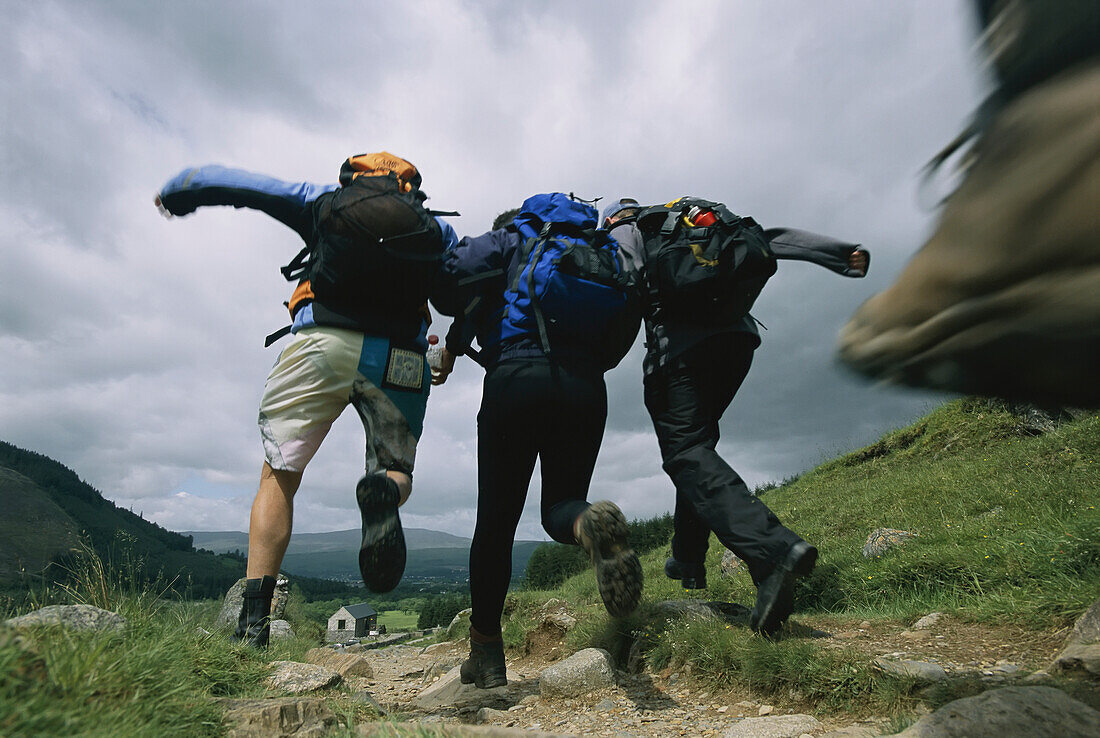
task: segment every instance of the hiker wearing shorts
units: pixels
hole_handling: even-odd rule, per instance
[[[718,455],[719,422],[747,374],[760,339],[755,319],[747,314],[716,320],[706,315],[697,320],[668,317],[650,290],[647,268],[652,257],[636,219],[644,210],[633,198],[623,198],[604,209],[603,224],[618,241],[643,293],[647,352],[643,363],[645,403],[656,431],[665,470],[676,487],[672,556],[665,564],[666,575],[693,589],[706,587],[705,558],[712,530],[721,542],[745,562],[759,593],[750,619],[753,630],[769,635],[777,631],[793,610],[793,579],[812,571],[818,551],[785,526],[763,502],[753,495],[739,475]],[[859,246],[792,229],[771,229],[763,232],[775,258],[811,261],[846,276],[861,277],[867,272],[868,253]]]
[[[396,229],[392,249],[414,248],[441,253],[458,241],[450,225],[417,208],[421,178],[413,164],[385,152],[355,156],[344,162],[339,183],[325,186],[287,182],[241,170],[212,166],[184,170],[163,187],[154,202],[166,215],[184,216],[202,206],[225,205],[258,209],[297,231],[307,245],[282,273],[297,284],[289,303],[292,324],[269,337],[269,342],[290,332],[294,339],[281,353],[265,384],[258,419],[265,455],[259,487],[251,509],[244,602],[233,639],[262,647],[268,642],[271,597],[291,533],[294,497],[305,469],[338,416],[351,404],[360,416],[366,435],[365,472],[355,491],[364,529],[358,563],[366,586],[377,593],[395,588],[404,570],[406,551],[398,510],[411,493],[416,444],[422,429],[431,376],[424,357],[429,316],[425,300],[438,274],[438,260],[418,272],[404,273],[401,259],[387,261],[362,248],[362,230],[348,220],[364,213],[355,203],[364,201],[399,209],[405,221],[386,222],[378,209],[365,211],[373,234]],[[424,238],[400,240],[418,217]],[[385,293],[387,278],[404,290],[400,296]],[[323,259],[329,268],[325,273],[311,268]]]
[[[542,469],[541,520],[545,531],[557,542],[584,547],[592,559],[602,599],[613,617],[633,611],[641,595],[642,574],[637,555],[628,547],[626,521],[618,507],[608,500],[589,504],[587,496],[606,421],[607,397],[603,374],[621,359],[637,334],[640,317],[634,300],[610,326],[585,342],[535,329],[501,338],[508,329],[508,308],[523,302],[514,290],[533,250],[537,255],[539,239],[533,236],[566,211],[582,215],[576,229],[596,232],[596,210],[558,193],[529,198],[522,208],[501,214],[488,234],[465,239],[445,258],[444,273],[460,286],[447,307],[435,302],[437,309],[457,316],[446,337],[443,366],[436,381],[445,381],[458,355],[471,354],[486,370],[478,419],[478,509],[470,556],[471,654],[461,667],[461,680],[485,689],[507,684],[500,620],[511,575],[512,547],[536,460]],[[480,352],[470,347],[476,337]]]

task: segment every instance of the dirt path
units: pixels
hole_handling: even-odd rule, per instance
[[[375,676],[352,686],[368,690],[393,718],[429,723],[477,723],[553,733],[610,736],[721,736],[736,719],[763,715],[812,714],[823,724],[814,736],[845,727],[844,735],[878,735],[890,721],[880,716],[853,714],[823,714],[795,699],[772,698],[768,704],[745,690],[714,690],[690,675],[690,668],[618,675],[618,684],[575,699],[545,699],[540,696],[538,678],[541,671],[572,652],[564,642],[541,638],[526,654],[508,653],[509,685],[503,689],[482,691],[466,686],[454,702],[438,706],[418,706],[414,701],[424,690],[441,679],[466,656],[468,647],[464,641],[429,646],[401,645],[369,653]],[[900,623],[804,619],[798,626],[831,634],[814,640],[824,648],[853,648],[872,658],[885,656],[937,663],[951,676],[977,678],[993,686],[1010,683],[1049,664],[1060,648],[1066,633],[1042,633],[1011,626],[966,624],[946,616],[928,630],[915,630]]]

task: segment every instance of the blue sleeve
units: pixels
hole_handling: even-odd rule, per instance
[[[215,205],[252,208],[263,212],[295,230],[306,240],[312,227],[311,206],[315,199],[326,192],[337,189],[339,184],[317,185],[305,182],[288,182],[243,170],[212,165],[184,170],[167,182],[159,193],[162,204],[173,215],[185,215],[195,211],[198,207]]]

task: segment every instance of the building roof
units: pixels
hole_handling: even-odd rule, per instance
[[[377,615],[377,611],[366,602],[352,605],[347,605],[343,607],[353,618],[358,619],[375,615]]]

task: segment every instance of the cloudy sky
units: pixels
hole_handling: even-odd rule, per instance
[[[748,379],[723,421],[721,451],[751,484],[783,478],[869,442],[935,407],[943,396],[867,385],[833,365],[835,332],[859,303],[888,284],[928,233],[936,216],[916,195],[919,168],[959,130],[984,88],[967,4],[960,0],[629,2],[195,2],[2,0],[0,104],[0,439],[58,458],[117,503],[174,530],[244,530],[263,455],[255,422],[263,382],[280,349],[263,349],[263,336],[284,324],[289,287],[277,271],[301,246],[295,234],[259,213],[217,208],[165,222],[151,200],[164,181],[184,167],[217,162],[293,180],[332,182],[347,155],[385,148],[418,164],[434,206],[463,212],[453,223],[460,235],[482,233],[496,214],[538,191],[663,201],[688,193],[718,199],[767,226],[794,226],[864,243],[873,253],[870,277],[852,281],[810,264],[783,262],[753,312],[768,328]],[[431,397],[405,524],[470,535],[475,510],[475,421],[482,371],[467,359]],[[673,495],[641,400],[641,343],[608,377],[611,416],[590,498],[613,498],[631,518],[669,511]],[[340,419],[306,474],[296,501],[296,530],[309,533],[357,526],[353,490],[362,466],[362,427],[351,411]],[[537,476],[519,535],[538,539]]]

